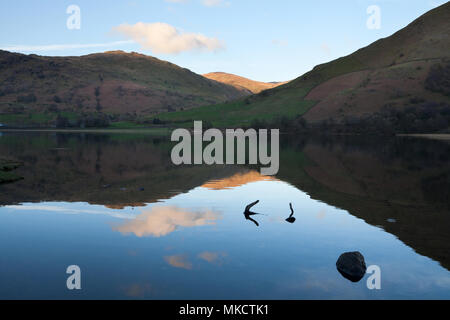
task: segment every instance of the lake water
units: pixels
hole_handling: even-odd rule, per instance
[[[262,177],[255,166],[174,166],[170,160],[171,144],[168,137],[141,134],[19,133],[4,132],[0,137],[0,156],[19,159],[24,165],[15,171],[25,180],[0,186],[0,299],[419,299],[450,299],[450,142],[410,138],[379,139],[362,137],[313,138],[281,136],[280,171],[276,177]],[[381,272],[381,290],[369,290],[367,285],[368,273],[360,282],[350,282],[336,270],[336,261],[341,253],[358,250],[365,257],[366,265],[379,265]],[[66,267],[77,264],[81,269],[81,290],[69,291],[66,286]],[[247,220],[243,214],[245,206],[257,200],[261,201],[251,209],[261,214]],[[290,215],[289,202],[293,205],[295,223],[285,221]]]

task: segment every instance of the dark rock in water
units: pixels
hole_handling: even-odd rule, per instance
[[[348,252],[342,254],[339,258],[336,263],[337,270],[341,273],[342,276],[349,280],[353,282],[357,282],[361,280],[364,276],[366,272],[366,266],[365,261],[363,255],[359,252]]]

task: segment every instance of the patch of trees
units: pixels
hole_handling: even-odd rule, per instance
[[[281,116],[271,120],[263,119],[255,119],[251,122],[249,127],[257,130],[262,129],[278,129],[282,132],[290,132],[305,131],[307,128],[307,124],[304,118],[300,117],[295,119],[291,119],[285,116]]]
[[[424,102],[424,103],[407,107],[403,109],[397,109],[390,107],[385,107],[379,112],[369,115],[360,117],[356,116],[348,116],[343,118],[343,120],[337,123],[331,119],[324,121],[319,125],[320,131],[328,131],[342,133],[365,133],[376,134],[417,133],[426,133],[449,132],[450,122],[450,105],[445,103],[438,104],[433,102]]]
[[[381,135],[390,135],[398,133],[446,133],[450,132],[450,104],[444,103],[424,102],[422,99],[416,98],[411,99],[415,104],[402,109],[397,109],[390,106],[386,106],[380,111],[370,115],[360,116],[349,115],[344,117],[340,121],[330,118],[319,123],[312,124],[307,122],[303,117],[299,116],[295,118],[281,117],[269,120],[259,119],[254,119],[247,128],[262,129],[269,129],[273,128],[280,129],[280,132],[289,133],[307,132],[330,133],[374,134]]]
[[[102,107],[100,101],[100,87],[96,87],[95,89],[96,105],[96,109],[99,113],[102,109]]]
[[[128,112],[124,114],[110,114],[109,117],[111,121],[112,122],[131,121],[136,121],[137,116],[134,114]]]
[[[22,103],[33,103],[37,101],[37,97],[32,93],[31,93],[27,95],[22,95],[17,97],[17,102]]]
[[[152,122],[154,125],[162,125],[166,123],[158,118],[154,118]]]
[[[3,68],[8,68],[12,67],[16,65],[22,65],[33,60],[35,60],[33,57],[29,56],[16,54],[4,51],[0,53],[0,68],[5,67]]]
[[[2,87],[0,89],[0,96],[3,96],[14,93],[15,91],[13,86],[9,85],[3,85],[2,83]]]
[[[47,108],[47,112],[54,113],[60,112],[59,111],[59,109],[57,105],[55,104],[50,104]]]
[[[57,128],[100,128],[109,127],[111,120],[108,115],[101,113],[92,113],[88,114],[83,114],[78,117],[74,118],[69,118],[61,114],[58,115],[55,124]]]
[[[435,92],[441,93],[447,96],[450,96],[450,64],[443,66],[439,64],[432,67],[425,81],[425,88],[430,91]]]
[[[118,86],[116,89],[116,91],[119,97],[121,97],[125,96],[126,92],[125,90],[122,86]]]

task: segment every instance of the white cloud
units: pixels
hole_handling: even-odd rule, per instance
[[[164,0],[165,2],[172,3],[185,3],[189,0]]]
[[[321,47],[321,49],[326,55],[330,55],[331,53],[331,49],[327,43],[322,43],[320,49]]]
[[[96,48],[105,47],[112,47],[129,44],[134,42],[130,40],[128,41],[119,41],[107,43],[87,44],[65,44],[43,45],[13,45],[4,47],[0,47],[0,51],[1,50],[16,52],[27,52],[50,51],[58,51],[74,49]]]
[[[181,31],[170,25],[165,23],[146,23],[140,22],[133,25],[123,24],[113,28],[113,30],[138,43],[145,49],[150,50],[156,53],[169,54],[179,53],[184,51],[201,50],[214,51],[224,48],[222,42],[215,38],[210,38],[198,33],[189,33]]]
[[[272,42],[273,45],[282,46],[287,46],[288,44],[289,43],[285,40],[281,39],[273,39]]]
[[[203,5],[204,5],[208,7],[226,6],[228,6],[232,3],[229,2],[226,2],[222,0],[202,0]]]

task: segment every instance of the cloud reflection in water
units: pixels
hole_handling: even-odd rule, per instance
[[[193,211],[173,206],[155,206],[148,210],[145,210],[133,220],[113,228],[115,230],[120,232],[125,235],[129,234],[133,234],[139,237],[151,236],[156,237],[166,236],[181,227],[194,227],[208,225],[212,225],[221,218],[221,214],[208,210],[203,210]]]

